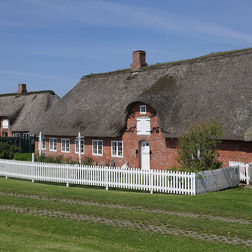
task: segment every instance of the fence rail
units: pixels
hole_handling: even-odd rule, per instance
[[[130,169],[124,170],[120,168],[114,167],[91,166],[73,165],[60,164],[38,163],[18,161],[8,160],[0,160],[0,176],[26,179],[34,181],[43,181],[65,183],[69,186],[69,184],[77,184],[97,186],[103,186],[107,189],[110,187],[150,191],[151,193],[156,192],[183,194],[196,195],[195,186],[195,173],[179,172],[156,170],[150,170]]]
[[[247,163],[247,164],[242,162],[230,161],[229,162],[229,166],[239,166],[240,176],[240,181],[244,181],[248,184],[250,184],[251,181],[252,183],[252,163]]]

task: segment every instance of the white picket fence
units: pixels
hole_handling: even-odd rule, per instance
[[[240,181],[245,181],[249,185],[252,180],[252,165],[251,163],[247,163],[247,164],[242,162],[230,161],[229,162],[229,166],[239,166],[240,174]]]
[[[43,181],[64,183],[68,186],[71,184],[79,184],[106,187],[107,191],[108,187],[150,191],[151,193],[156,192],[195,195],[196,194],[195,185],[195,173],[179,172],[156,170],[151,170],[129,169],[125,170],[116,167],[90,166],[59,164],[40,163],[6,160],[0,160],[0,176],[10,177],[30,180],[35,181]]]

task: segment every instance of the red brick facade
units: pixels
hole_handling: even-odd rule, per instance
[[[140,114],[140,104],[138,103],[133,106],[128,116],[125,132],[118,138],[99,138],[85,137],[85,141],[84,154],[82,155],[82,159],[86,156],[93,158],[95,164],[104,165],[108,163],[111,164],[112,160],[114,160],[116,166],[122,166],[127,160],[129,164],[129,167],[133,167],[137,168],[141,167],[141,141],[145,140],[149,142],[150,153],[150,169],[169,169],[176,165],[178,165],[176,160],[177,156],[177,150],[178,140],[174,139],[164,138],[160,129],[157,115],[153,109],[147,105],[147,109],[146,114]],[[223,166],[227,166],[229,161],[252,162],[252,142],[236,141],[223,141],[219,151],[219,160],[223,162]],[[61,156],[65,159],[78,161],[78,154],[75,153],[75,137],[57,137],[57,151],[49,151],[49,136],[46,136],[46,150],[41,151],[48,156]],[[137,129],[136,125],[139,117],[150,117],[150,135],[137,135]],[[116,140],[123,142],[123,157],[112,157],[111,142]],[[103,140],[103,152],[102,156],[94,155],[92,153],[92,140]],[[66,138],[70,139],[70,151],[67,153],[61,151],[61,138],[67,139]],[[35,149],[38,150],[38,141],[36,141]]]

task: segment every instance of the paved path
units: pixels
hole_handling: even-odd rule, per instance
[[[252,222],[243,219],[229,218],[225,217],[200,214],[184,212],[180,212],[170,211],[158,209],[149,209],[141,207],[135,207],[122,205],[118,204],[114,204],[100,203],[89,201],[73,200],[69,199],[55,198],[48,197],[36,195],[16,193],[8,193],[0,192],[0,196],[16,197],[21,198],[25,198],[48,201],[65,203],[83,205],[90,206],[105,207],[119,209],[124,209],[128,210],[146,212],[151,213],[164,214],[178,216],[196,218],[201,218],[226,222],[245,224],[247,225],[252,224]]]
[[[19,214],[35,216],[42,216],[52,218],[61,218],[68,219],[76,221],[81,221],[94,223],[98,223],[117,227],[139,229],[165,235],[172,235],[179,236],[188,237],[209,242],[213,242],[224,243],[232,245],[239,245],[248,247],[252,247],[252,240],[245,240],[235,237],[228,237],[212,234],[202,233],[204,234],[193,231],[184,230],[172,227],[169,227],[169,225],[154,225],[136,222],[128,221],[117,219],[110,219],[81,214],[72,213],[64,211],[57,211],[45,209],[36,208],[32,208],[18,207],[11,205],[0,205],[0,210],[11,212]]]

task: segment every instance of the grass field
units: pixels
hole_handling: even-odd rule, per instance
[[[0,251],[7,251],[252,251],[252,189],[238,188],[202,195],[192,196],[161,194],[154,194],[122,191],[75,187],[66,188],[65,186],[49,184],[33,183],[26,181],[0,178]]]

